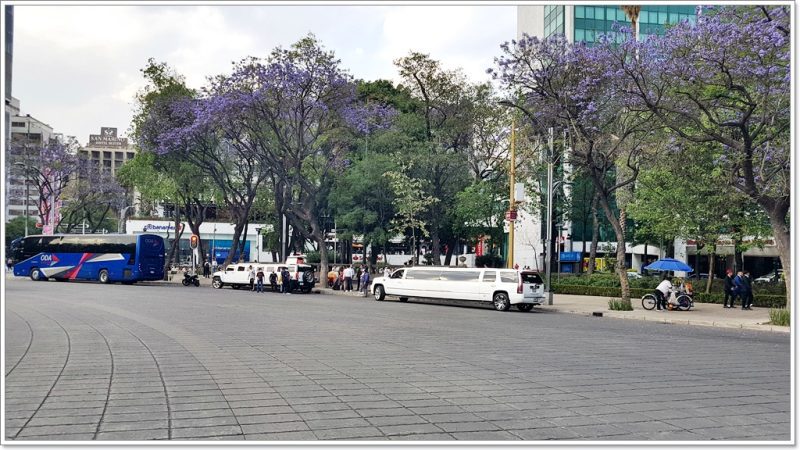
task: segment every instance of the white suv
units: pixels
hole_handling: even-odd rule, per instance
[[[235,289],[240,289],[244,287],[251,289],[256,280],[250,276],[249,267],[253,267],[256,274],[260,269],[265,273],[264,283],[265,287],[270,287],[269,279],[271,273],[280,273],[283,268],[287,268],[290,274],[291,286],[291,291],[298,290],[304,293],[310,292],[313,288],[315,283],[313,269],[310,265],[300,264],[269,264],[247,263],[241,263],[237,264],[231,264],[221,271],[214,272],[212,276],[212,286],[218,290],[227,285]]]

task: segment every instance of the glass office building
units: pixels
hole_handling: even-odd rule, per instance
[[[543,30],[542,37],[547,37],[561,33],[574,42],[585,42],[591,44],[598,40],[600,35],[613,33],[614,23],[631,25],[623,9],[615,5],[569,5],[565,6],[543,6]],[[639,15],[639,39],[645,39],[651,35],[663,34],[668,24],[677,23],[683,20],[694,21],[696,17],[695,6],[691,5],[643,5]]]

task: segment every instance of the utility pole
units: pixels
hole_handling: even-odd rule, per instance
[[[516,218],[515,195],[515,119],[512,118],[510,152],[510,186],[509,209],[509,215],[508,219],[509,223],[509,236],[507,264],[507,268],[514,268],[514,227]]]
[[[552,220],[553,198],[553,177],[554,155],[554,132],[553,127],[549,128],[548,153],[547,193],[548,191],[547,206],[546,255],[546,260],[545,264],[546,272],[546,288],[548,305],[553,305],[553,296],[551,286],[551,273],[552,251]]]

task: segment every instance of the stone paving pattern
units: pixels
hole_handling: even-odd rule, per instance
[[[13,440],[338,440],[486,440],[735,441],[788,441],[790,437],[790,338],[787,334],[687,326],[541,312],[497,312],[488,308],[370,300],[338,296],[261,294],[223,289],[43,282],[15,279],[6,281],[5,442]]]

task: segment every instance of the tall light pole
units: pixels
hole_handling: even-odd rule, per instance
[[[507,264],[507,268],[514,268],[514,228],[516,217],[515,192],[515,137],[515,119],[512,118],[510,152],[510,184],[509,207],[509,215],[508,219],[509,223],[509,236]]]
[[[547,180],[548,191],[547,206],[546,254],[545,268],[546,270],[545,289],[547,293],[548,305],[553,305],[553,296],[551,286],[551,272],[552,250],[552,220],[553,198],[553,192],[554,188],[553,183],[554,155],[554,133],[553,127],[549,128],[548,147],[548,158],[547,163],[548,165]]]

